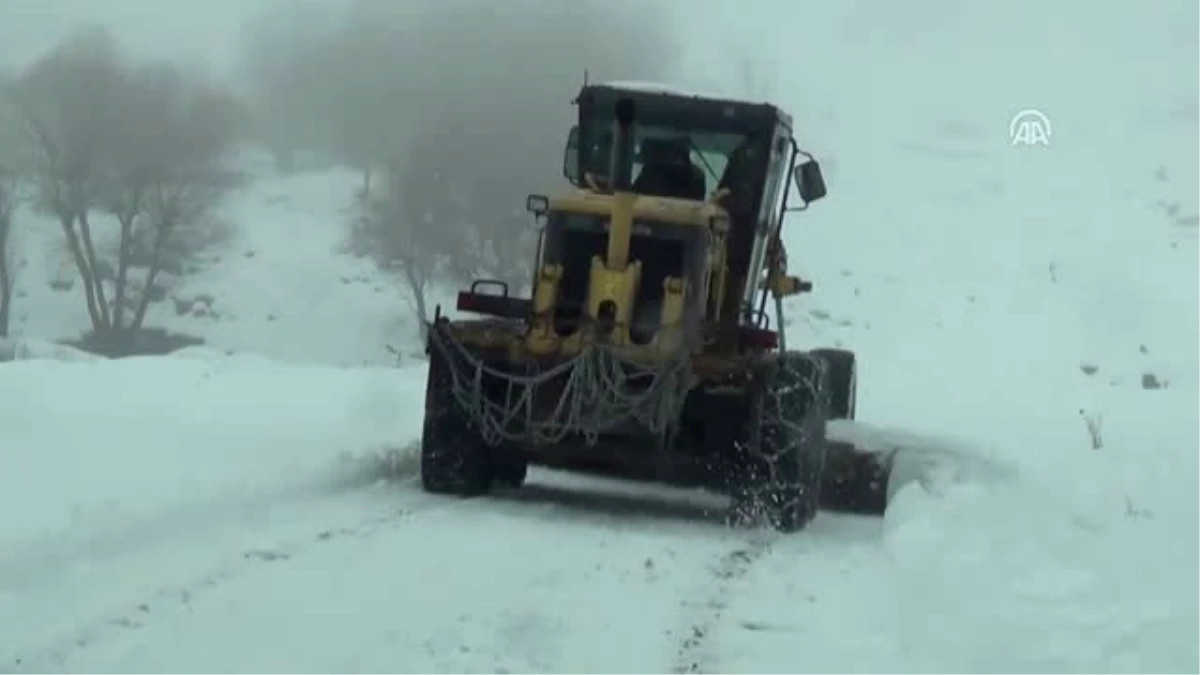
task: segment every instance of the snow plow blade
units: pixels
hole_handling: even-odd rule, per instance
[[[821,484],[820,505],[822,509],[868,515],[883,516],[888,503],[890,479],[896,451],[892,450],[883,452],[862,449],[849,442],[830,439],[828,443],[828,454]]]

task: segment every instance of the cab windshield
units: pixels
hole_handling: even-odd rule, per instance
[[[637,125],[634,134],[633,176],[635,183],[635,191],[649,194],[704,199],[729,179],[727,175],[733,154],[746,144],[747,136],[743,134],[723,132],[706,132],[659,125]],[[584,171],[595,176],[607,176],[613,139],[611,120],[598,115],[587,122],[589,133],[582,146]],[[663,181],[655,172],[679,174],[681,168],[689,173],[690,187],[674,188],[662,186]],[[637,189],[640,180],[644,186],[656,185],[656,188]]]

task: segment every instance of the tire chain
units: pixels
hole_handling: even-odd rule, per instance
[[[506,441],[533,441],[538,444],[555,444],[572,433],[582,433],[591,443],[602,432],[628,419],[638,420],[651,431],[666,438],[675,430],[692,379],[687,351],[679,350],[669,355],[660,369],[651,369],[624,358],[614,348],[591,344],[569,359],[539,372],[525,375],[503,371],[490,366],[472,354],[437,323],[428,325],[430,341],[449,368],[452,394],[487,444],[495,446]],[[545,420],[534,420],[533,394],[540,385],[562,376],[567,378],[562,394]],[[484,393],[484,376],[501,381],[505,389],[504,401],[498,402]],[[642,391],[630,393],[630,384],[641,381],[648,383]],[[509,431],[512,423],[523,417],[518,432]]]
[[[796,503],[804,495],[785,488],[804,487],[803,476],[788,477],[779,460],[796,452],[801,452],[813,434],[819,431],[813,427],[814,418],[806,413],[801,421],[791,420],[783,400],[799,387],[805,388],[807,405],[820,404],[827,409],[830,404],[828,387],[821,386],[826,377],[826,363],[821,359],[800,352],[781,355],[793,358],[779,358],[774,364],[787,374],[774,380],[785,384],[782,388],[765,388],[758,393],[761,397],[752,407],[748,438],[738,443],[745,456],[752,460],[738,488],[744,506],[731,515],[735,523],[750,524],[763,521],[769,513],[768,505],[782,510],[796,508]],[[810,367],[801,369],[798,359],[802,359]],[[773,438],[775,442],[763,443],[764,438]],[[779,503],[782,495],[788,495],[785,502]],[[819,476],[824,467],[816,467]],[[758,480],[764,473],[767,480]],[[778,449],[772,452],[764,447]],[[784,442],[778,440],[782,435]]]

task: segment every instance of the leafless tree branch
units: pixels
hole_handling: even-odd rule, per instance
[[[93,331],[121,341],[142,327],[154,279],[161,267],[162,252],[175,231],[198,223],[233,183],[223,163],[238,134],[238,107],[230,93],[167,63],[134,64],[123,58],[108,33],[91,28],[74,35],[25,71],[12,88],[12,100],[26,131],[39,206],[58,218],[82,281]],[[112,215],[119,227],[113,304],[109,302],[93,229],[93,214]],[[140,299],[130,306],[129,279],[133,246],[137,233],[147,227],[154,231],[151,261]],[[127,310],[134,309],[132,320],[126,321]]]
[[[16,280],[15,259],[17,254],[13,226],[16,209],[20,199],[19,188],[21,171],[26,162],[24,145],[21,141],[16,115],[7,98],[9,78],[6,74],[0,74],[0,337],[8,336],[11,328],[12,300]]]
[[[17,200],[16,185],[16,173],[0,164],[0,337],[8,336],[11,326],[11,304],[15,280],[15,272],[13,258],[14,250],[12,246],[13,239],[12,232],[13,217]]]

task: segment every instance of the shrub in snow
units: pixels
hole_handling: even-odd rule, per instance
[[[203,345],[205,341],[201,338],[190,335],[170,332],[162,328],[145,328],[134,330],[127,330],[115,335],[112,331],[90,331],[76,340],[64,342],[70,346],[92,353],[112,358],[119,358],[135,356],[166,355],[183,348]]]

